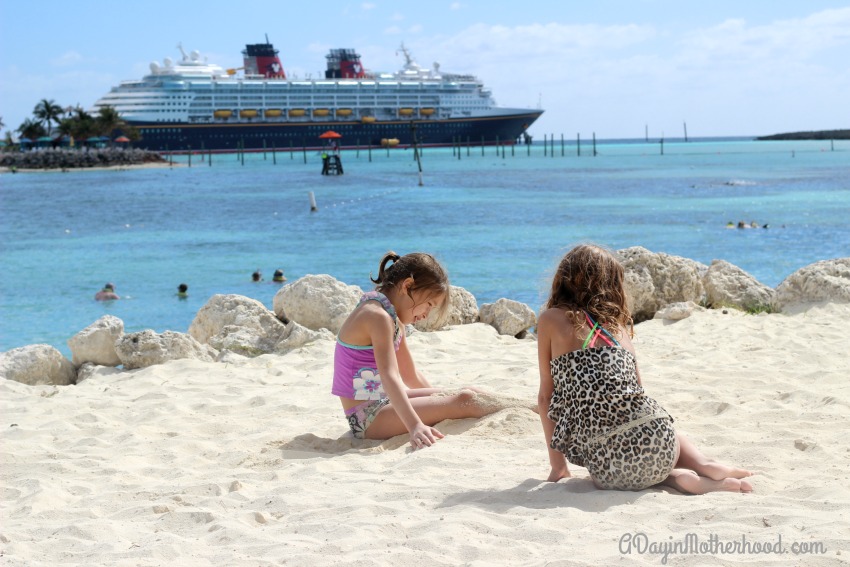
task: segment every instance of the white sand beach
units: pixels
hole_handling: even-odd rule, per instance
[[[33,386],[2,380],[2,467],[0,471],[0,564],[12,566],[71,565],[137,566],[406,565],[708,565],[846,565],[850,560],[850,432],[850,357],[846,341],[850,305],[826,304],[793,315],[706,311],[677,322],[653,320],[637,326],[635,343],[645,387],[707,455],[757,471],[752,494],[715,493],[689,497],[666,488],[624,493],[595,490],[584,468],[571,467],[574,478],[547,484],[548,464],[539,417],[527,408],[536,402],[538,379],[535,341],[496,335],[494,328],[478,323],[409,337],[413,358],[435,385],[457,387],[470,383],[520,400],[489,417],[438,424],[446,437],[431,448],[412,452],[403,436],[382,443],[352,439],[338,400],[330,394],[333,342],[326,339],[285,355],[211,363],[183,360],[132,371],[105,369],[77,386]],[[780,538],[783,554],[756,552],[756,545],[776,546]],[[665,557],[661,545],[680,548]]]

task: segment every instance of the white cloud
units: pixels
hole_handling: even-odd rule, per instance
[[[387,28],[385,28],[383,33],[386,35],[398,35],[402,34],[402,31],[400,27],[396,26],[391,26]]]
[[[56,58],[52,59],[49,63],[53,66],[60,67],[67,67],[83,61],[82,55],[75,51],[69,51]]]
[[[396,12],[390,18],[391,21],[401,21],[405,19],[405,16],[400,13]]]
[[[449,9],[453,11],[456,11],[461,9],[465,7],[466,6],[458,2],[454,2],[450,4]]]
[[[368,2],[365,2],[361,4],[361,9],[365,11],[374,10],[377,6],[376,4]]]
[[[419,24],[417,24],[408,28],[408,33],[417,34],[421,33],[423,30],[423,26]]]

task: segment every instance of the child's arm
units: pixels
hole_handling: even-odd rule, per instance
[[[430,388],[432,387],[423,374],[416,369],[412,356],[407,346],[406,337],[404,337],[401,342],[398,350],[396,354],[399,369],[403,382],[410,388]]]
[[[411,445],[415,448],[423,446],[429,446],[442,436],[437,430],[424,424],[415,411],[408,397],[403,384],[393,343],[394,324],[391,318],[384,312],[373,311],[365,318],[371,341],[378,369],[384,390],[389,398],[392,407],[410,434]]]
[[[542,313],[538,321],[538,360],[540,379],[540,384],[538,396],[538,411],[543,428],[546,442],[551,470],[547,481],[556,482],[562,478],[567,478],[571,476],[564,454],[551,448],[550,444],[556,424],[548,417],[549,408],[554,389],[554,383],[551,375],[550,362],[552,358],[551,338],[552,328],[551,322],[553,310]],[[563,316],[559,311],[556,315]]]

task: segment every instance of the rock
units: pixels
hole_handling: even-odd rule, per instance
[[[850,302],[850,258],[839,258],[817,262],[804,267],[791,274],[776,287],[774,299],[774,307],[778,310],[785,311],[791,307],[813,303],[822,302],[845,303]]]
[[[124,333],[124,324],[122,320],[112,315],[105,315],[69,339],[67,343],[72,353],[72,363],[78,368],[87,362],[103,366],[119,366],[121,362],[115,350],[115,343]]]
[[[450,303],[448,312],[442,324],[437,320],[435,311],[432,312],[427,319],[418,322],[413,326],[420,331],[434,331],[447,326],[476,323],[479,319],[479,312],[476,299],[470,292],[461,287],[455,286],[450,286],[450,294],[449,299]]]
[[[479,314],[480,321],[494,327],[501,335],[521,336],[536,323],[536,317],[534,311],[525,304],[512,300],[501,298],[493,304],[482,304]]]
[[[672,321],[681,320],[690,317],[694,311],[704,311],[704,308],[692,302],[679,302],[664,306],[654,314],[654,319],[674,320]]]
[[[74,384],[76,379],[76,370],[73,364],[68,360],[54,347],[44,344],[36,344],[13,349],[0,354],[0,377],[30,385],[67,385]]]
[[[771,306],[774,298],[774,290],[760,283],[752,276],[740,268],[726,261],[714,259],[703,277],[703,284],[706,294],[706,300],[709,305],[715,308],[730,306],[745,310],[754,310]]]
[[[169,331],[159,334],[152,330],[146,330],[124,335],[116,343],[116,351],[125,369],[135,369],[163,363],[172,360],[188,358],[211,362],[215,360],[218,353],[207,345],[203,345],[187,334]]]
[[[709,269],[704,264],[685,258],[662,253],[654,253],[642,247],[637,246],[617,251],[625,270],[625,283],[628,305],[635,323],[650,319],[660,307],[673,303],[691,301],[699,304],[704,300],[705,292],[702,282],[702,275]]]
[[[251,357],[269,353],[283,353],[328,335],[307,329],[291,320],[289,324],[283,323],[259,301],[239,295],[215,295],[198,312],[189,329],[189,334],[201,343],[205,343],[220,351],[231,351],[241,355]]]
[[[326,274],[319,275],[307,275],[290,284],[283,286],[275,295],[273,301],[274,314],[279,318],[292,320],[309,329],[316,330],[324,328],[329,330],[334,334],[338,333],[343,323],[357,304],[363,292],[359,287],[345,284]]]

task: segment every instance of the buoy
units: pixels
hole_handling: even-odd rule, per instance
[[[313,191],[309,191],[310,208],[310,212],[317,212],[318,210],[315,197]]]

